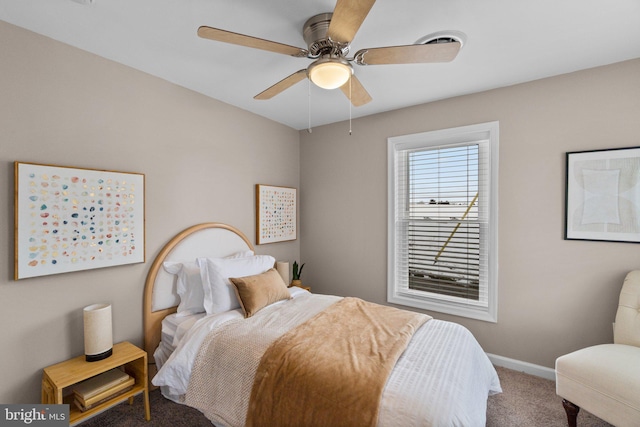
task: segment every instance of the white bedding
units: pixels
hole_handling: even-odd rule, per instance
[[[175,351],[178,344],[184,336],[192,327],[195,323],[207,314],[201,313],[179,317],[174,313],[167,316],[162,320],[161,337],[160,343],[154,354],[154,359],[159,370],[166,362],[172,353]]]
[[[194,361],[201,344],[209,332],[213,330],[220,325],[231,320],[244,318],[242,310],[237,309],[221,313],[204,316],[193,322],[188,330],[184,327],[189,324],[183,324],[181,339],[176,335],[173,341],[175,347],[169,352],[162,342],[154,354],[159,371],[152,380],[152,384],[160,386],[164,396],[179,403],[183,400],[182,396],[186,393]],[[310,293],[302,288],[292,287],[288,290],[293,298]],[[283,304],[283,301],[274,304]]]
[[[416,333],[391,374],[384,389],[378,421],[379,426],[389,427],[415,425],[428,426],[485,426],[487,396],[502,391],[495,370],[475,339],[467,329],[457,324],[433,319],[425,323]],[[178,344],[175,350],[151,382],[160,386],[165,397],[182,402],[187,391],[193,365],[200,346],[210,331],[231,320],[244,318],[240,309],[219,314],[208,316],[196,321]],[[301,289],[291,288],[292,297],[316,297]],[[236,420],[229,420],[228,425],[243,425],[245,414],[238,414]],[[287,304],[283,301],[275,304]],[[243,406],[239,400],[238,406]]]

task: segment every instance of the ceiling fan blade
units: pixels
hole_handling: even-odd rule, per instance
[[[307,73],[306,69],[302,69],[292,74],[275,84],[270,87],[254,97],[254,99],[259,100],[265,100],[270,99],[275,96],[307,77]]]
[[[340,88],[345,95],[351,100],[352,105],[357,107],[365,104],[373,100],[369,94],[355,75],[351,75],[351,86],[349,82],[340,87]]]
[[[399,46],[364,49],[357,52],[354,57],[357,64],[362,65],[397,64],[425,63],[446,62],[452,61],[457,55],[462,45],[458,42],[449,42],[447,43],[439,43]]]
[[[292,56],[297,57],[306,57],[308,52],[306,49],[279,43],[254,37],[214,28],[206,26],[202,26],[198,28],[198,36],[204,38],[227,43],[259,49]]]
[[[333,41],[341,43],[350,43],[354,37],[376,0],[338,0],[333,12],[333,15],[326,35]]]

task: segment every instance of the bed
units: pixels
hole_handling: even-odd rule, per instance
[[[159,253],[151,266],[145,286],[144,313],[145,349],[157,366],[157,374],[151,369],[152,383],[160,388],[165,398],[200,409],[216,426],[328,425],[427,426],[485,426],[487,396],[502,392],[496,371],[471,333],[460,325],[431,318],[426,315],[374,304],[354,298],[314,294],[300,288],[287,288],[272,267],[274,259],[264,255],[255,255],[252,243],[240,230],[220,222],[194,225],[172,238]],[[188,277],[200,277],[205,295],[190,295],[185,286]],[[225,279],[229,294],[208,284]]]

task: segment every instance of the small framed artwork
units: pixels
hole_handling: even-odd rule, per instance
[[[640,243],[640,147],[573,152],[566,153],[566,206],[565,239]]]
[[[14,167],[14,214],[15,280],[32,277],[143,262],[145,261],[145,183],[143,174],[15,162]]]
[[[297,238],[297,204],[296,197],[297,190],[294,188],[256,184],[256,240],[257,244],[262,244],[294,240]]]

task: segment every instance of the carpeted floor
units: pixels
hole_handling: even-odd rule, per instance
[[[487,427],[562,427],[567,426],[565,413],[560,399],[555,393],[555,382],[504,368],[496,367],[503,389],[502,394],[489,397],[487,405]],[[133,405],[121,404],[81,424],[82,427],[186,427],[211,426],[210,422],[197,410],[165,400],[157,389],[150,393],[151,421],[145,422],[141,397],[136,397]],[[581,409],[578,419],[578,427],[613,427]]]
[[[501,383],[503,393],[489,397],[487,407],[487,427],[510,427],[514,426],[541,427],[567,427],[566,415],[562,405],[562,399],[555,394],[555,382],[501,367],[496,367]],[[580,409],[578,417],[578,427],[612,427],[611,425]]]

